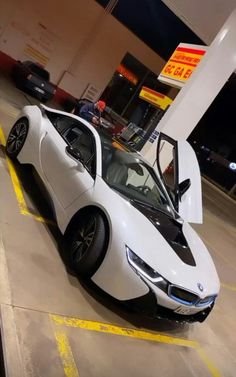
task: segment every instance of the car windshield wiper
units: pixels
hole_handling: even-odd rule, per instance
[[[159,206],[158,207],[150,203],[145,202],[143,201],[129,196],[127,192],[116,186],[112,185],[109,182],[109,186],[114,190],[116,191],[124,197],[131,202],[133,202],[149,208],[155,211],[157,211],[161,212],[165,214],[169,217],[171,218],[175,218],[174,214],[169,212],[169,211],[164,209]],[[108,182],[104,181],[107,183],[108,183]]]
[[[159,205],[158,207],[150,203],[144,202],[138,199],[134,198],[130,199],[131,203],[133,200],[133,202],[141,205],[145,207],[147,207],[156,211],[159,211],[163,213],[172,218],[173,218],[173,216],[169,211],[162,209]]]

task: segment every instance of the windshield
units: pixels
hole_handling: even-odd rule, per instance
[[[30,68],[32,72],[33,73],[34,73],[38,76],[47,81],[49,81],[49,74],[46,70],[35,64],[31,64],[30,67]]]
[[[169,200],[153,168],[148,165],[142,158],[141,156],[136,153],[125,150],[115,142],[111,140],[110,141],[102,139],[102,177],[109,186],[130,200],[151,208],[161,210],[174,217],[175,215]]]

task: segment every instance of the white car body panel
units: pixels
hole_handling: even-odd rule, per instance
[[[183,263],[175,253],[173,256],[173,251],[171,247],[146,217],[135,208],[127,201],[114,192],[112,197],[104,194],[107,185],[100,179],[96,182],[93,196],[98,203],[99,201],[109,214],[111,223],[111,229],[119,229],[119,236],[115,233],[112,234],[112,246],[113,250],[117,250],[117,254],[123,254],[120,265],[112,264],[113,255],[108,253],[105,260],[92,279],[95,283],[112,295],[116,292],[115,297],[121,300],[128,299],[128,290],[123,288],[124,280],[118,284],[115,277],[117,275],[119,280],[120,273],[119,269],[123,267],[122,262],[126,257],[125,246],[124,239],[129,239],[128,247],[132,250],[144,261],[173,284],[179,285],[184,287],[188,286],[189,290],[198,294],[202,298],[219,289],[217,274],[214,265],[208,252],[205,246],[199,237],[189,224],[184,223],[184,233],[188,242],[191,243],[191,249],[197,264],[200,268],[201,273],[194,268]],[[203,292],[198,292],[197,283],[199,282],[206,288]],[[119,213],[121,209],[124,215],[121,223]],[[109,276],[109,285],[104,280],[104,276]],[[166,265],[175,267],[166,271]],[[116,212],[115,208],[119,208],[119,212]],[[137,233],[137,228],[141,230]],[[148,237],[143,236],[148,233]],[[122,238],[119,237],[122,233]],[[204,260],[201,255],[204,255]]]
[[[188,222],[193,223],[202,223],[202,197],[201,178],[200,171],[196,155],[193,149],[188,142],[182,140],[178,142],[178,149],[179,179],[179,184],[186,179],[190,179],[191,183],[190,187],[187,191],[182,197],[179,203],[179,210],[178,212],[183,219]]]
[[[86,171],[80,172],[78,167],[78,163],[68,156],[65,150],[66,146],[66,142],[61,137],[55,129],[52,129],[50,135],[49,133],[45,134],[41,142],[41,154],[40,152],[42,171],[44,176],[48,184],[51,188],[63,208],[67,208],[72,203],[82,194],[94,185],[94,181],[90,174]]]
[[[219,289],[219,279],[213,262],[203,242],[187,222],[183,220],[178,220],[182,225],[182,230],[191,250],[196,266],[189,265],[183,262],[164,237],[144,214],[136,208],[126,199],[108,186],[102,178],[101,144],[100,137],[95,129],[87,122],[76,116],[67,113],[42,106],[46,110],[59,115],[64,115],[78,120],[86,126],[93,133],[96,144],[97,157],[96,175],[95,179],[85,170],[81,171],[77,162],[67,155],[65,150],[67,143],[37,106],[25,106],[18,118],[27,117],[30,125],[27,137],[23,148],[18,155],[18,160],[22,163],[32,164],[35,168],[45,185],[52,199],[59,228],[64,235],[73,216],[77,214],[80,209],[89,206],[99,207],[106,217],[109,225],[109,241],[105,259],[92,277],[92,281],[103,290],[117,299],[122,300],[129,300],[143,296],[148,293],[150,288],[155,294],[160,305],[183,314],[194,314],[203,309],[202,307],[186,306],[175,301],[160,289],[148,279],[136,273],[127,261],[126,246],[130,248],[135,254],[172,284],[185,289],[203,298],[207,296],[218,295]],[[201,210],[200,206],[201,198],[200,172],[194,152],[187,142],[178,142],[179,158],[180,167],[179,172],[179,183],[190,177],[192,183],[190,188],[183,196],[180,203],[180,212],[184,218],[201,220]],[[203,290],[199,291],[198,284],[202,284]],[[197,171],[193,165],[193,160],[197,167]]]
[[[191,183],[188,189],[181,198],[176,199],[178,202],[178,214],[186,221],[192,223],[202,223],[202,200],[201,177],[200,170],[195,152],[189,143],[185,140],[180,140],[176,141],[165,135],[160,132],[157,148],[157,165],[159,174],[165,183],[164,175],[169,164],[172,162],[174,169],[172,186],[175,185],[175,187],[168,187],[173,194],[178,196],[178,185],[185,180],[189,179]],[[161,158],[158,160],[158,155]]]

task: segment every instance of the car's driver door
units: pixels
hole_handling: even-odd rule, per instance
[[[198,162],[194,151],[188,142],[184,140],[177,141],[164,134],[160,133],[157,148],[157,165],[159,173],[169,193],[176,210],[185,221],[196,223],[202,223],[202,201],[201,178]]]
[[[70,117],[59,114],[57,118],[54,119],[51,126],[45,134],[41,143],[41,164],[43,173],[48,184],[63,207],[66,208],[84,192],[89,189],[94,185],[95,169],[95,150],[96,152],[95,143],[91,134],[85,132],[82,124],[78,121]],[[84,157],[83,164],[66,151],[66,147],[74,145],[76,142],[76,147],[80,150],[80,141],[83,137],[83,144],[81,147],[81,156]],[[88,159],[90,157],[89,163],[84,159]],[[86,146],[84,146],[84,138],[86,142]]]

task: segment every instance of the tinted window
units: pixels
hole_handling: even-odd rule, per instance
[[[30,67],[31,71],[38,76],[47,81],[49,81],[49,74],[46,70],[35,64],[31,64]]]
[[[167,141],[165,140],[162,145],[162,147],[159,154],[159,165],[162,173],[163,179],[167,187],[174,193],[175,187],[175,172],[174,170],[175,168],[173,159],[175,154],[174,147],[174,146]]]
[[[77,126],[78,122],[72,118],[64,116],[57,116],[57,118],[55,119],[53,124],[59,133],[62,134],[68,129],[72,128],[76,126]]]
[[[64,134],[64,138],[68,143],[68,144],[74,148],[79,150],[83,160],[84,164],[87,169],[92,175],[93,176],[95,176],[96,170],[96,164],[95,147],[95,143],[92,136],[87,132],[76,126],[77,127],[70,128],[66,130]]]
[[[177,184],[178,180],[178,172],[177,149],[177,145],[175,141],[171,139],[167,136],[161,134],[159,137],[157,151],[158,152],[157,161],[158,168],[163,180],[164,184],[168,191],[174,205],[177,210],[178,208],[178,188]]]
[[[123,150],[122,148],[114,143],[102,140],[102,174],[103,178],[109,186],[129,199],[138,200],[145,204],[155,206],[153,207],[161,208],[173,216],[173,211],[171,208],[170,203],[158,178],[153,169],[144,161],[142,159],[140,155]]]
[[[77,120],[71,117],[63,115],[49,111],[45,110],[45,115],[46,113],[47,117],[56,129],[62,136],[66,130],[70,128],[76,127],[76,126],[80,127],[81,125],[81,123]]]
[[[92,133],[89,132],[80,121],[71,117],[58,114],[49,111],[45,111],[48,118],[53,125],[67,143],[67,144],[80,151],[85,166],[92,176],[95,176],[96,172],[96,153],[95,142]]]
[[[84,132],[80,129],[76,127],[73,128],[66,131],[64,137],[67,141],[69,145],[76,149],[79,149],[84,161],[87,162],[91,157],[91,156],[94,152],[93,144],[91,138],[88,134]]]

